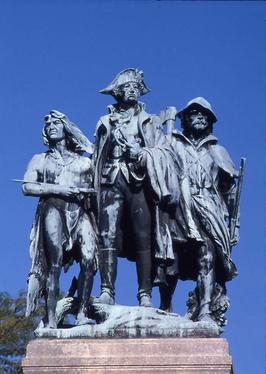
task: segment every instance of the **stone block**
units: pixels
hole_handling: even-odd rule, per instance
[[[26,356],[22,361],[23,373],[48,373],[59,374],[64,373],[75,374],[96,373],[94,374],[111,373],[146,373],[158,373],[215,374],[230,374],[232,369],[232,359],[228,351],[228,344],[226,340],[222,338],[159,338],[105,339],[44,339],[39,339],[33,340],[28,344]]]

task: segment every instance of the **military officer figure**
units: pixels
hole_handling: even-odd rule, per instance
[[[145,113],[144,104],[138,101],[139,96],[146,94],[150,91],[143,80],[143,72],[133,68],[129,68],[121,72],[117,76],[108,87],[99,92],[111,95],[116,99],[117,103],[108,107],[110,113],[100,118],[96,130],[96,140],[94,158],[95,171],[94,186],[98,192],[98,217],[100,240],[100,256],[101,292],[98,302],[109,304],[115,304],[115,283],[117,271],[117,256],[124,256],[131,260],[136,261],[138,284],[138,297],[139,305],[147,307],[152,306],[151,300],[152,278],[152,256],[153,204],[152,200],[154,189],[158,183],[164,183],[163,179],[151,165],[154,157],[159,154],[164,159],[165,138],[161,129],[161,122],[159,117]],[[169,199],[169,190],[157,187],[160,195],[159,200]],[[163,167],[167,168],[167,161]]]

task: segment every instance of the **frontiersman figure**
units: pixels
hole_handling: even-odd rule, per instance
[[[95,175],[94,188],[99,191],[98,202],[99,227],[100,239],[99,261],[101,277],[101,294],[98,301],[107,304],[115,304],[115,283],[117,271],[117,256],[123,256],[136,261],[138,284],[138,298],[140,306],[151,306],[152,270],[155,258],[167,260],[167,256],[173,257],[169,248],[171,241],[169,233],[164,225],[159,222],[158,204],[171,202],[171,199],[175,201],[176,181],[173,166],[171,152],[161,128],[161,122],[159,117],[145,113],[144,104],[138,101],[139,96],[146,94],[149,90],[143,80],[143,72],[130,68],[119,73],[112,83],[100,92],[111,95],[116,99],[117,103],[108,107],[110,113],[100,118],[96,130],[96,147],[94,155]]]
[[[217,138],[212,135],[213,125],[217,120],[216,116],[210,104],[201,96],[190,101],[184,109],[176,114],[181,120],[182,132],[174,130],[171,136],[171,142],[176,154],[178,168],[177,173],[180,180],[180,202],[176,217],[177,224],[184,234],[183,242],[177,243],[178,277],[182,279],[192,279],[197,281],[197,286],[195,292],[190,294],[190,298],[188,302],[190,316],[193,320],[216,321],[220,326],[224,324],[224,313],[228,305],[225,283],[237,275],[236,268],[231,258],[231,248],[238,242],[238,216],[233,218],[233,213],[236,202],[236,180],[238,174],[225,148],[217,144]],[[173,289],[163,292],[165,310],[169,307],[176,282],[173,277],[169,283]],[[236,219],[237,223],[234,230],[230,230],[230,224]],[[169,301],[165,300],[167,295]]]
[[[57,328],[56,307],[59,294],[59,279],[62,266],[66,272],[75,259],[80,265],[80,272],[78,280],[78,303],[77,324],[82,324],[90,322],[86,316],[86,305],[91,291],[93,276],[95,270],[95,258],[97,242],[96,232],[93,226],[92,213],[85,209],[85,203],[91,190],[92,178],[91,160],[87,157],[82,156],[84,151],[92,153],[93,147],[89,141],[73,123],[63,114],[57,111],[51,111],[45,118],[45,122],[43,130],[43,142],[50,148],[47,152],[35,155],[30,162],[24,177],[23,190],[25,195],[41,197],[40,199],[32,229],[30,251],[32,265],[29,278],[26,316],[34,311],[39,297],[44,295],[46,303],[46,317],[44,321],[44,326],[50,328]]]

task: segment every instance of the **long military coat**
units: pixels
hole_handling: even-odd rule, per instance
[[[142,149],[146,154],[146,176],[144,182],[145,186],[148,190],[151,198],[151,207],[154,225],[153,229],[154,245],[154,258],[159,261],[172,261],[174,257],[172,247],[172,242],[169,230],[167,224],[162,221],[159,206],[162,204],[176,204],[178,197],[178,182],[174,164],[174,155],[170,145],[162,131],[161,122],[160,117],[146,113],[143,109],[139,112],[138,122],[139,136],[141,137],[143,145]],[[102,209],[99,205],[100,198],[101,182],[100,184],[102,170],[107,156],[111,138],[111,128],[110,113],[100,118],[96,128],[95,137],[96,135],[95,149],[93,157],[95,171],[94,178],[94,187],[97,191],[98,195],[98,209]],[[124,256],[131,260],[134,260],[134,253],[124,246],[121,250],[121,256]],[[125,236],[127,232],[121,233]]]
[[[177,172],[181,181],[187,178],[190,194],[189,209],[198,234],[202,241],[211,240],[216,250],[216,266],[217,276],[223,281],[232,279],[237,274],[235,265],[231,258],[231,253],[230,232],[228,224],[230,220],[230,202],[232,203],[235,197],[235,178],[239,175],[228,153],[225,148],[217,144],[217,138],[210,134],[205,138],[195,147],[184,134],[176,130],[172,136],[172,145],[175,151],[179,168]],[[195,279],[197,275],[197,270],[196,261],[191,261],[197,254],[192,249],[188,249],[186,253],[185,265],[186,269],[182,269],[181,264],[179,270],[183,279],[191,278]],[[182,197],[181,195],[179,208],[177,211],[182,214],[177,215],[177,224],[182,226],[186,220],[186,214],[184,214],[184,206]],[[182,257],[184,254],[180,249],[179,256],[182,263]],[[190,222],[185,222],[189,230]],[[183,223],[180,217],[185,217]]]

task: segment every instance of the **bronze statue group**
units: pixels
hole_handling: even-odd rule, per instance
[[[62,267],[66,272],[74,261],[79,262],[80,270],[74,289],[77,294],[76,325],[92,323],[87,311],[95,273],[99,270],[101,279],[101,292],[95,303],[114,305],[118,257],[123,256],[136,263],[138,286],[137,298],[140,307],[152,307],[152,287],[159,286],[161,299],[160,310],[172,312],[172,299],[178,280],[196,280],[196,289],[190,293],[188,301],[188,316],[194,321],[204,321],[221,326],[226,323],[224,314],[227,308],[226,283],[236,276],[237,272],[231,257],[232,247],[238,242],[239,220],[239,201],[243,174],[235,168],[225,148],[219,145],[213,131],[217,118],[209,102],[200,96],[192,100],[178,113],[174,107],[167,108],[160,116],[148,114],[139,98],[150,91],[144,81],[143,72],[131,67],[119,73],[116,77],[101,93],[113,96],[116,102],[108,107],[108,113],[100,118],[95,131],[95,144],[91,143],[78,128],[66,115],[54,110],[45,116],[42,136],[48,151],[34,156],[27,167],[22,186],[24,194],[40,198],[31,233],[30,253],[32,264],[28,280],[27,315],[34,311],[40,297],[44,297],[46,309],[43,325],[48,328],[58,328],[56,308],[59,295],[59,280]],[[172,126],[177,117],[181,122],[181,132]],[[84,156],[85,151],[91,156]]]

